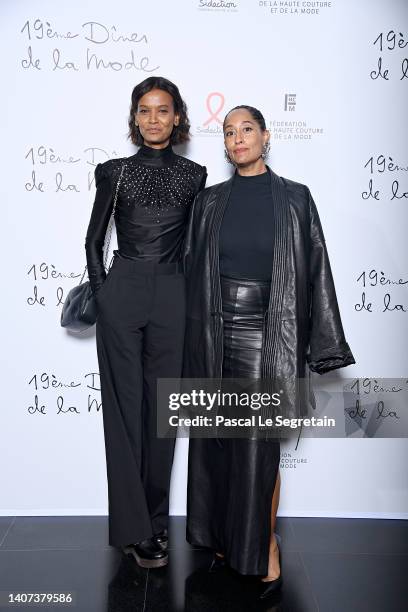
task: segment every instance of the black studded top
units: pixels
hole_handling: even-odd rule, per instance
[[[136,154],[127,158],[112,159],[95,167],[96,195],[86,236],[85,245],[89,279],[93,292],[97,292],[105,280],[106,274],[103,264],[103,246],[107,228],[112,211],[117,183],[123,166],[123,171],[119,186],[115,215],[115,220],[119,254],[145,261],[153,261],[160,263],[179,261],[190,206],[196,194],[204,187],[207,175],[206,168],[173,152],[171,145],[163,149],[154,149],[143,144]]]

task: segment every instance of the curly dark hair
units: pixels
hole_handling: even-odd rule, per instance
[[[132,92],[131,99],[130,113],[128,122],[129,128],[128,136],[134,145],[139,146],[143,144],[143,138],[138,128],[135,124],[135,115],[137,111],[140,98],[153,89],[159,89],[165,91],[171,95],[173,99],[175,113],[179,115],[179,124],[174,127],[170,139],[170,143],[174,145],[184,143],[190,139],[190,124],[187,113],[187,107],[180,94],[178,87],[174,83],[163,77],[156,76],[149,77],[134,87]]]
[[[259,110],[254,107],[247,105],[238,105],[230,110],[225,116],[223,124],[223,128],[225,128],[225,123],[228,116],[231,112],[235,110],[244,109],[248,111],[251,115],[254,120],[259,126],[262,131],[266,131],[266,123],[263,114]]]

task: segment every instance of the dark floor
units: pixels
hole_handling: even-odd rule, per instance
[[[278,518],[276,531],[282,536],[282,575],[285,581],[280,595],[261,606],[256,599],[257,580],[240,577],[230,570],[222,570],[216,574],[208,574],[207,569],[212,556],[206,551],[191,548],[185,541],[185,517],[171,517],[169,537],[169,566],[159,569],[142,571],[118,551],[107,545],[107,517],[0,517],[0,592],[4,603],[8,592],[64,593],[73,592],[76,599],[75,605],[56,606],[0,605],[0,610],[72,610],[76,612],[160,612],[164,611],[215,612],[289,611],[294,612],[408,612],[408,521],[392,520],[287,518]]]

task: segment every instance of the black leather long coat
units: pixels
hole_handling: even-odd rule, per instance
[[[262,377],[279,379],[284,385],[290,404],[289,414],[297,416],[305,413],[304,399],[299,392],[299,380],[309,379],[309,369],[320,374],[356,363],[344,334],[325,240],[316,205],[307,186],[279,176],[269,168],[271,179],[271,197],[275,207],[275,235],[269,307],[265,317],[264,340],[262,355]],[[197,195],[191,210],[184,251],[185,272],[187,276],[187,319],[183,376],[189,378],[222,378],[223,344],[223,326],[219,268],[219,233],[222,219],[232,187],[233,178],[205,189]],[[313,395],[308,400],[314,401]]]

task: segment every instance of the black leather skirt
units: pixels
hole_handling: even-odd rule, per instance
[[[224,554],[229,565],[242,574],[267,575],[268,569],[271,511],[271,503],[280,461],[280,443],[278,439],[266,439],[223,438],[220,443],[217,439],[190,439],[189,457],[187,538],[190,543],[207,547]],[[269,304],[270,282],[232,278],[221,276],[224,329],[224,349],[223,378],[261,378],[261,358],[264,328],[264,316]]]
[[[261,378],[261,356],[263,337],[264,318],[268,307],[270,288],[270,281],[239,279],[221,276],[221,290],[223,309],[224,332],[223,347],[224,345],[223,377],[230,378]]]

